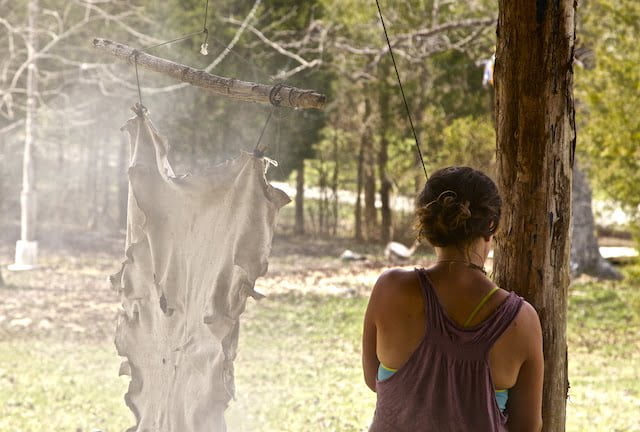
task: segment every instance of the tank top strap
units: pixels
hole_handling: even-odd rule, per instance
[[[517,315],[524,301],[523,298],[512,291],[504,301],[487,320],[480,324],[481,328],[481,335],[479,335],[482,343],[487,347],[487,350],[491,348],[496,341],[511,324]]]
[[[445,318],[439,302],[429,279],[424,269],[416,268],[415,270],[418,276],[419,281],[424,301],[425,323],[429,331],[436,331],[440,333],[445,333],[446,329]]]

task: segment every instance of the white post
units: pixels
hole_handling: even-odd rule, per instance
[[[38,0],[30,0],[28,4],[28,54],[29,64],[27,74],[27,94],[25,128],[25,143],[23,161],[23,180],[21,196],[21,239],[17,241],[15,259],[15,263],[8,267],[12,270],[28,270],[37,266],[38,245],[36,240],[37,202],[37,194],[35,188],[35,173],[32,159],[36,112],[37,106],[36,97],[38,89],[37,76],[37,65],[35,59],[35,55],[37,51],[37,30]]]

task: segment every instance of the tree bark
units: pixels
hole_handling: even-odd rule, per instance
[[[377,211],[375,206],[376,196],[375,167],[375,159],[373,153],[373,144],[370,140],[364,150],[363,174],[364,180],[364,202],[365,206],[364,211],[365,232],[367,241],[371,241],[378,238],[378,234]]]
[[[543,402],[543,430],[549,432],[565,431],[566,405],[568,390],[566,325],[567,291],[569,281],[569,232],[571,216],[571,182],[575,143],[572,60],[575,37],[575,0],[559,0],[553,3],[542,0],[499,0],[497,60],[495,69],[496,99],[498,179],[504,201],[502,226],[497,238],[495,278],[498,285],[515,291],[529,301],[538,311],[542,324],[545,364]]]
[[[379,101],[380,123],[380,147],[378,151],[378,170],[380,185],[379,191],[381,203],[381,222],[380,239],[386,245],[391,239],[393,234],[392,229],[392,212],[390,204],[390,195],[392,188],[392,184],[387,171],[389,141],[387,136],[389,128],[389,122],[391,117],[389,111],[389,94],[384,82],[380,86]],[[386,67],[382,71],[387,72]]]
[[[86,202],[88,205],[88,211],[87,228],[94,231],[98,225],[98,186],[99,164],[98,152],[99,140],[95,139],[90,141],[87,146],[86,173],[87,173],[85,186],[86,190]]]
[[[573,170],[572,207],[571,270],[572,276],[576,277],[584,273],[598,278],[618,280],[622,279],[622,275],[613,265],[603,258],[600,254],[592,208],[592,193],[587,178],[575,163]]]
[[[369,124],[371,113],[369,100],[365,96],[364,103],[363,125],[361,130],[360,139],[357,168],[357,190],[354,217],[355,215],[355,239],[358,241],[364,241],[364,232],[362,220],[362,195],[364,187],[365,173],[365,154],[370,143],[371,137],[371,132]],[[366,85],[363,94],[367,95],[367,87]]]
[[[296,182],[295,214],[295,224],[294,233],[301,235],[305,233],[304,216],[304,194],[305,176],[304,159],[300,159],[297,169]]]
[[[299,89],[289,86],[282,86],[278,89],[273,86],[249,82],[218,76],[177,63],[138,51],[126,45],[97,37],[93,42],[94,47],[105,51],[132,64],[137,61],[138,66],[166,75],[183,82],[203,88],[215,94],[226,97],[251,102],[267,104],[275,101],[278,106],[302,109],[323,109],[326,102],[326,96],[315,91]]]
[[[340,219],[339,212],[339,196],[338,192],[339,188],[340,152],[339,151],[338,134],[337,130],[334,131],[333,148],[333,156],[334,162],[331,181],[332,199],[332,211],[333,217],[331,230],[334,237],[337,235],[338,224]]]

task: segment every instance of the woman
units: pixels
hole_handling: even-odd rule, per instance
[[[405,270],[393,269],[381,274],[373,289],[364,320],[363,347],[363,367],[366,384],[377,394],[376,412],[370,431],[500,432],[504,431],[519,432],[540,431],[542,427],[541,413],[543,370],[542,339],[539,319],[533,307],[514,293],[496,287],[486,275],[483,267],[500,220],[501,200],[496,185],[483,173],[467,167],[449,167],[434,173],[418,197],[416,225],[420,239],[429,241],[436,250],[437,262],[428,269]]]

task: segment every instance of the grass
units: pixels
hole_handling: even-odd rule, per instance
[[[320,294],[312,290],[276,292],[258,303],[250,301],[242,322],[236,370],[237,398],[226,413],[230,432],[365,431],[373,414],[375,395],[364,386],[360,365],[360,341],[361,323],[367,299],[362,286],[367,283],[357,277],[367,271],[374,275],[380,270],[366,267],[339,268],[335,260],[320,259],[315,269],[310,258],[304,270],[294,271],[291,257],[274,259],[272,280],[264,284],[268,288],[288,282],[293,287],[327,282],[343,288],[338,295]],[[59,331],[20,333],[1,330],[9,321],[0,319],[0,431],[32,432],[71,431],[79,432],[122,431],[135,423],[122,399],[129,379],[117,376],[119,361],[112,344],[104,335],[112,326],[112,316],[101,312],[104,316],[101,323],[98,313],[76,316],[76,326],[99,326],[101,331],[76,333],[61,326]],[[640,427],[640,291],[633,281],[603,283],[585,280],[570,287],[568,323],[570,390],[567,431],[639,432]],[[92,273],[90,259],[66,270],[80,279],[67,281],[66,286],[79,285],[75,299],[74,310],[82,306],[87,295],[97,301],[89,289],[97,292],[107,288],[96,283],[104,274],[102,270]],[[0,290],[0,295],[8,304],[22,296],[47,297],[47,288],[33,281],[30,286],[39,288],[21,291],[17,288]],[[51,312],[59,307],[55,296],[42,307],[36,302],[29,303],[20,310],[23,317],[27,305],[34,314],[43,309],[55,325],[67,316]],[[45,272],[47,283],[61,284],[54,272]],[[9,274],[7,282],[17,284],[18,280]],[[13,309],[3,310],[0,304],[0,314],[11,314]],[[98,311],[112,311],[108,305]]]
[[[110,345],[105,343],[95,344],[81,344],[60,340],[49,340],[27,339],[0,342],[0,430],[15,432],[60,431],[89,431],[118,432],[123,431],[134,422],[122,398],[128,384],[125,379],[117,377],[119,361]]]
[[[232,405],[227,416],[231,431],[362,431],[367,429],[375,401],[374,395],[364,385],[360,368],[360,324],[366,305],[364,298],[343,298],[330,296],[285,294],[253,306],[243,324],[239,355],[236,365],[238,400]]]
[[[567,408],[567,432],[590,431],[631,432],[640,431],[640,312],[639,306],[640,294],[637,284],[628,282],[614,283],[588,282],[574,285],[570,292],[568,323],[570,396]]]

